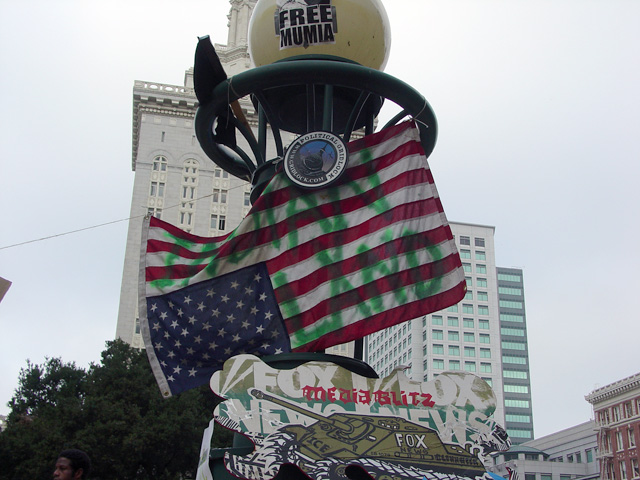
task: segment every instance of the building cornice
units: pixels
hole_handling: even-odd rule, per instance
[[[615,397],[634,389],[640,389],[640,372],[634,375],[597,389],[585,396],[585,400],[594,405],[601,402]]]

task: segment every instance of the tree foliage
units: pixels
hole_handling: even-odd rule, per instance
[[[205,385],[169,399],[162,398],[144,353],[119,340],[108,342],[99,364],[93,364],[86,371],[58,358],[47,359],[43,365],[35,365],[28,361],[20,373],[18,386],[9,404],[11,411],[7,419],[7,429],[0,434],[0,479],[20,479],[50,478],[57,453],[66,448],[78,448],[87,452],[93,461],[92,478],[97,480],[128,479],[170,480],[195,477],[202,434],[210,419],[216,399]],[[229,437],[216,438],[217,444],[228,444]],[[225,429],[219,429],[218,434],[224,434]]]

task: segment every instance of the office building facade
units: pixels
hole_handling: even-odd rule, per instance
[[[498,306],[500,327],[502,371],[505,412],[505,424],[513,444],[519,444],[534,439],[532,401],[526,319],[523,273],[521,269],[497,267]]]

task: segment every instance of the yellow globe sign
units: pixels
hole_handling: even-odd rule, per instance
[[[316,55],[335,56],[345,58],[367,67],[382,70],[387,63],[391,40],[389,21],[383,5],[380,0],[259,0],[254,8],[249,27],[249,51],[254,66],[261,66],[292,57],[303,55]]]

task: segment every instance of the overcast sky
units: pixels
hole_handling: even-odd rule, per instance
[[[497,264],[524,269],[536,437],[588,421],[592,410],[583,397],[595,388],[640,372],[638,304],[640,257],[640,27],[639,0],[386,0],[392,31],[392,50],[386,71],[410,84],[427,98],[439,119],[439,138],[430,162],[449,220],[495,226]],[[182,85],[185,70],[192,65],[197,36],[209,34],[216,43],[226,43],[226,0],[55,0],[0,0],[0,276],[14,282],[0,306],[0,414],[5,414],[19,374],[28,359],[39,364],[47,357],[61,357],[82,366],[98,361],[106,341],[114,338],[127,227],[126,221],[10,248],[6,246],[128,218],[134,173],[131,169],[132,88],[135,79]]]

